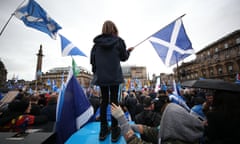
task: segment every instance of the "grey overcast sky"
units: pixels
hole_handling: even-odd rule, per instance
[[[89,57],[93,42],[93,38],[101,32],[102,25],[105,20],[112,20],[117,25],[121,37],[125,40],[127,47],[132,47],[159,30],[180,16],[186,14],[182,19],[187,33],[192,43],[195,53],[222,37],[236,30],[240,29],[240,0],[117,0],[72,0],[68,1],[64,0],[35,0],[62,28],[59,32],[85,53],[88,57],[74,56],[77,65],[84,67],[91,71],[91,67]],[[35,75],[37,58],[36,54],[41,44],[43,45],[43,51],[44,55],[43,60],[42,71],[46,72],[52,68],[57,67],[66,67],[71,65],[71,57],[61,57],[61,46],[59,36],[56,41],[52,39],[46,34],[26,26],[17,18],[13,17],[3,33],[0,37],[0,58],[3,62],[8,72],[7,78],[10,79],[14,76],[18,76],[18,79],[32,80],[35,79]],[[158,75],[160,73],[170,73],[175,65],[169,68],[164,65],[152,46],[149,41],[146,41],[135,48],[127,62],[121,63],[124,65],[146,66],[150,76],[154,73]],[[0,0],[0,28],[2,29],[10,16],[15,10],[22,0]],[[188,61],[195,58],[194,55],[183,61]]]

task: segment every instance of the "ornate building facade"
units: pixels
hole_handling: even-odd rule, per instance
[[[42,74],[41,79],[42,83],[45,87],[49,79],[52,83],[53,80],[57,86],[60,87],[62,82],[62,80],[66,81],[68,76],[68,72],[70,68],[71,67],[57,67],[59,68],[54,68],[45,73]],[[84,68],[80,66],[79,65],[80,72],[77,77],[78,80],[82,87],[87,88],[91,85],[92,76],[91,72],[90,72]]]
[[[240,72],[240,30],[237,30],[223,37],[209,45],[204,48],[203,49],[196,53],[196,59],[192,61],[186,63],[182,63],[179,67],[174,69],[174,73],[175,79],[182,81],[198,79],[202,78],[217,79],[222,79],[226,81],[234,82],[236,79],[236,74]]]
[[[142,85],[147,85],[148,81],[147,72],[146,67],[142,66],[122,66],[123,75],[126,82],[129,79],[136,79],[141,81]]]

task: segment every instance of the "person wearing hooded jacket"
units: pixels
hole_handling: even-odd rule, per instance
[[[107,120],[106,115],[107,106],[109,103],[109,96],[110,98],[110,102],[118,105],[118,95],[119,85],[124,82],[124,80],[120,63],[122,61],[126,61],[129,57],[130,53],[133,49],[133,47],[126,49],[125,43],[123,39],[119,37],[117,28],[115,24],[111,21],[108,20],[104,22],[102,29],[102,33],[94,38],[94,44],[92,50],[91,48],[90,62],[92,66],[92,72],[94,73],[94,77],[92,83],[92,84],[100,86],[102,99],[101,98],[100,111],[100,129],[99,140],[103,140],[106,138],[110,131]],[[120,129],[118,126],[118,121],[112,116],[111,124],[111,128],[112,132],[111,139],[114,142],[118,141],[120,134]]]

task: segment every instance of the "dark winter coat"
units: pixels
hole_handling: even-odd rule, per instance
[[[117,85],[124,82],[122,71],[120,63],[122,61],[126,61],[128,58],[130,53],[126,50],[126,46],[124,40],[119,37],[111,35],[103,34],[94,38],[94,45],[91,51],[90,63],[92,64],[92,72],[94,73],[94,77],[93,84],[101,86]]]

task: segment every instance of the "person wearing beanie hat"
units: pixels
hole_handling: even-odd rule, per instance
[[[149,96],[145,96],[144,100],[143,101],[144,110],[135,116],[135,122],[136,124],[140,124],[152,127],[156,127],[160,125],[161,116],[160,113],[155,112],[154,109],[154,103],[151,97]],[[151,142],[151,138],[150,140],[147,136],[144,135],[146,134],[140,134],[141,138],[146,141],[149,142]]]

